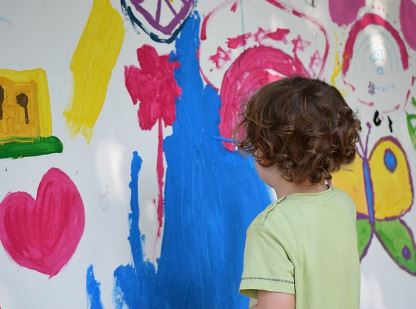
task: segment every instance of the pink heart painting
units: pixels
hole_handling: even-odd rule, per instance
[[[58,168],[51,168],[43,177],[38,187],[36,200],[29,194],[25,192],[15,192],[7,194],[0,204],[0,239],[5,249],[14,261],[20,265],[53,277],[57,274],[73,255],[76,249],[84,230],[85,218],[83,202],[77,188],[71,179]]]

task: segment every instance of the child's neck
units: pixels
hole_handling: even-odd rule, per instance
[[[324,180],[318,183],[312,184],[306,182],[304,183],[296,183],[287,181],[282,178],[275,186],[274,184],[273,188],[275,191],[278,198],[289,195],[289,194],[302,193],[315,193],[322,192],[328,189],[328,185],[326,184]]]

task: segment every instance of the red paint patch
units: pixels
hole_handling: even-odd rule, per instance
[[[235,49],[246,45],[247,43],[247,39],[251,37],[251,35],[250,33],[246,33],[246,34],[239,35],[233,38],[228,38],[227,43],[228,48]]]
[[[226,51],[220,47],[218,47],[217,50],[216,54],[209,57],[209,58],[216,66],[216,68],[220,68],[223,64],[223,63],[228,61],[232,59],[231,58],[228,51]]]
[[[230,9],[232,12],[236,12],[236,10],[238,6],[237,2],[234,2],[231,7]]]
[[[416,13],[416,3],[411,0],[402,0],[400,6],[400,23],[403,34],[405,39],[409,45],[413,50],[416,50],[416,33],[415,29]]]
[[[290,32],[290,30],[288,29],[277,29],[276,31],[268,33],[267,36],[269,38],[276,41],[281,41],[285,43],[287,43],[288,42],[286,38],[286,37]]]
[[[0,239],[4,247],[13,260],[20,265],[48,275],[51,277],[56,275],[74,254],[84,230],[85,219],[83,203],[80,195],[75,185],[67,175],[57,168],[51,168],[43,177],[38,188],[36,200],[26,192],[16,192],[6,195],[0,205]]]
[[[163,134],[162,119],[165,126],[172,125],[176,117],[175,106],[176,98],[181,95],[181,90],[174,77],[174,70],[180,66],[178,61],[169,62],[169,55],[163,55],[159,56],[155,48],[149,45],[144,45],[137,50],[137,54],[140,68],[133,66],[125,67],[125,84],[134,104],[140,101],[140,107],[138,111],[139,127],[144,130],[150,130],[158,121],[158,150],[156,170],[157,170],[158,192],[158,201],[157,206],[158,222],[159,226],[157,235],[160,236],[163,223],[163,177],[164,173],[163,162]]]
[[[329,11],[331,18],[336,24],[340,26],[349,24],[355,20],[357,16],[358,12],[365,4],[365,0],[329,0]]]

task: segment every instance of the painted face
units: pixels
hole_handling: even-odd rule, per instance
[[[202,75],[207,83],[220,91],[221,100],[219,129],[222,136],[226,138],[231,138],[233,129],[237,125],[241,102],[243,102],[262,86],[271,82],[294,74],[312,77],[317,77],[321,75],[327,59],[329,47],[326,33],[323,26],[316,20],[278,1],[256,1],[250,0],[244,2],[244,11],[250,11],[249,15],[244,17],[245,31],[241,34],[241,27],[242,9],[236,1],[225,2],[207,15],[203,22],[201,30],[200,65]],[[226,149],[233,150],[233,145],[225,144]],[[228,21],[226,29],[223,25],[224,20]]]

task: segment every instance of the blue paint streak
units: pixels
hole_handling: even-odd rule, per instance
[[[161,256],[158,262],[158,272],[151,263],[143,260],[141,237],[139,229],[138,179],[141,163],[140,157],[134,152],[131,167],[131,195],[130,234],[129,239],[133,257],[133,265],[119,266],[114,273],[115,280],[114,299],[117,309],[125,305],[129,308],[196,308],[201,309],[224,308],[248,308],[248,299],[240,295],[238,290],[242,268],[245,231],[251,221],[270,201],[268,190],[257,176],[252,159],[242,157],[238,154],[227,151],[220,142],[211,136],[221,136],[218,129],[220,101],[218,94],[211,86],[204,87],[199,71],[197,56],[200,19],[199,13],[195,13],[188,19],[184,28],[176,42],[176,53],[171,55],[171,60],[180,61],[180,66],[175,72],[175,77],[182,90],[182,95],[176,102],[176,121],[173,126],[173,134],[165,139],[164,144],[165,155],[167,163],[165,193],[165,222]]]
[[[397,166],[397,160],[395,155],[390,149],[386,149],[384,155],[384,163],[387,169],[392,173],[394,172]]]
[[[96,280],[94,276],[93,265],[90,265],[87,270],[86,281],[86,287],[88,302],[88,306],[86,306],[90,309],[103,309],[100,296],[100,283]]]
[[[369,164],[367,160],[364,160],[363,163],[364,180],[365,184],[365,190],[368,210],[369,220],[372,225],[374,222],[374,195],[370,172]]]
[[[222,137],[223,136],[212,136],[213,139],[219,141],[230,143],[234,143],[233,144],[235,143],[234,139]]]
[[[14,22],[12,22],[4,17],[2,16],[0,16],[0,22],[3,22],[11,26],[15,25],[12,23]]]

